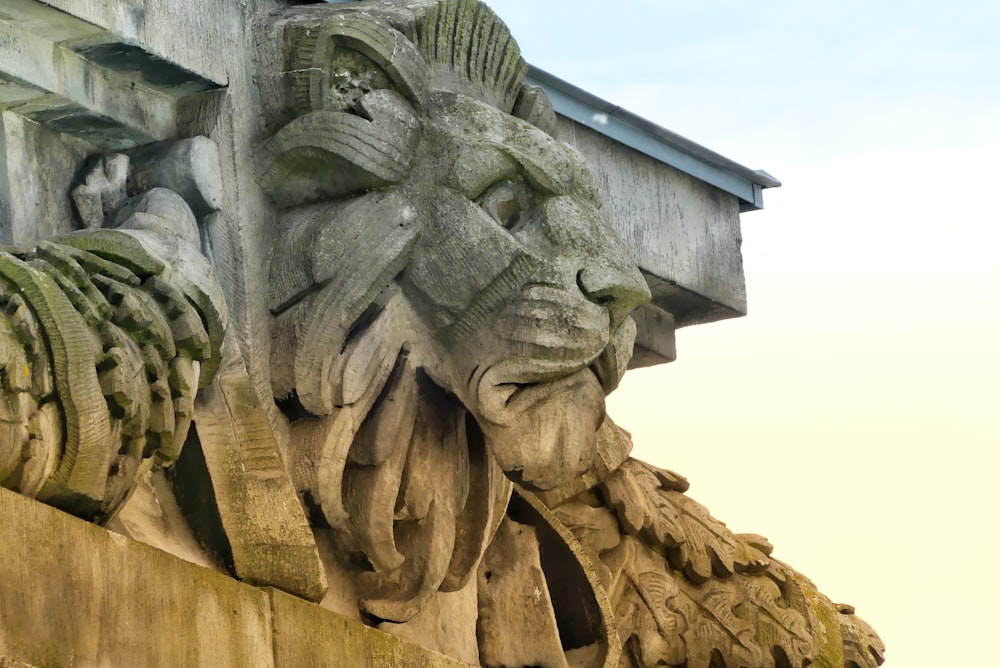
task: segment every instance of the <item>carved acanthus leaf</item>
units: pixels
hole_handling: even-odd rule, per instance
[[[130,492],[133,481],[155,464],[166,465],[177,459],[193,415],[193,401],[201,379],[212,376],[203,363],[218,353],[220,341],[212,340],[208,312],[196,307],[189,295],[171,284],[171,269],[129,234],[116,230],[97,230],[39,243],[34,249],[0,253],[0,350],[3,354],[0,412],[6,423],[0,454],[0,484],[89,519],[105,520],[111,517]],[[174,205],[178,196],[160,189],[143,203]],[[125,264],[107,246],[117,244],[131,249],[131,259]],[[156,217],[141,210],[136,216]]]
[[[806,616],[800,611],[791,606],[790,601],[784,598],[781,590],[773,579],[763,576],[737,577],[737,582],[747,591],[749,602],[748,615],[762,649],[774,648],[774,654],[780,652],[791,666],[804,666],[816,658],[817,647]],[[772,656],[778,666],[777,657]]]
[[[775,579],[779,573],[739,574],[726,578],[713,578],[701,584],[692,583],[669,568],[662,556],[634,538],[626,536],[616,548],[603,552],[601,559],[614,575],[615,581],[610,590],[618,628],[628,666],[666,665],[684,665],[690,668],[710,668],[718,666],[759,666],[769,668],[809,665],[822,656],[815,638],[819,632],[816,620],[810,621],[808,602],[800,597],[796,601],[797,586],[780,587]]]
[[[631,538],[625,538],[619,546],[605,555],[606,563],[619,566],[617,585],[613,589],[615,618],[623,648],[623,658],[627,665],[681,665],[688,654],[681,634],[687,629],[687,621],[676,608],[675,598],[680,595],[679,586],[673,575],[662,567],[662,562]]]
[[[761,535],[732,533],[679,490],[687,488],[684,478],[630,459],[591,494],[585,494],[559,506],[555,513],[561,523],[572,530],[592,558],[602,564],[602,580],[610,597],[628,666],[683,665],[690,667],[767,666],[839,665],[855,646],[859,667],[878,656],[878,636],[851,632],[851,618],[841,613],[804,578],[777,560],[770,559],[771,546]],[[621,527],[621,534],[607,525]],[[847,647],[840,646],[842,633]]]
[[[713,579],[695,588],[684,587],[686,596],[678,601],[690,623],[684,637],[688,647],[688,668],[710,668],[717,665],[730,666],[772,666],[767,654],[755,641],[754,631],[747,614],[752,605],[746,591],[740,587],[738,581]]]
[[[610,506],[614,509],[625,532],[634,536],[640,536],[651,545],[664,549],[671,566],[682,571],[694,582],[703,582],[713,575],[728,576],[736,572],[759,571],[767,567],[767,555],[762,549],[764,541],[758,537],[744,537],[734,534],[712,517],[705,508],[683,494],[687,487],[687,481],[677,474],[657,468],[635,459],[628,459],[616,472],[603,482],[600,488]]]
[[[853,606],[842,604],[836,604],[841,632],[844,642],[844,659],[846,668],[876,668],[884,662],[885,646],[881,639],[869,624],[855,615]]]

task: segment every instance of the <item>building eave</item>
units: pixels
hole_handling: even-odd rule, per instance
[[[763,209],[762,189],[781,186],[780,181],[764,171],[750,169],[713,151],[571,84],[537,67],[530,65],[526,82],[542,87],[548,95],[557,113],[648,156],[737,197],[740,203],[741,212]]]

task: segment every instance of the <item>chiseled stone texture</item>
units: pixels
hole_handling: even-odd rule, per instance
[[[38,666],[270,666],[270,616],[266,593],[208,570],[187,563],[158,550],[130,540],[4,489],[0,491],[0,656]]]
[[[0,488],[0,668],[122,666],[200,666],[216,668],[327,666],[458,666],[463,664],[420,648],[276,590],[255,588],[136,542],[9,491]]]
[[[382,632],[323,609],[316,605],[274,589],[269,589],[272,607],[274,644],[274,666],[281,667],[318,666],[352,668],[356,667],[383,668],[402,666],[417,668],[448,668],[468,665],[437,653],[423,649]]]

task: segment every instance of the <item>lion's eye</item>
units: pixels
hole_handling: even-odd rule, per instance
[[[480,206],[504,228],[512,230],[525,220],[533,203],[531,191],[525,185],[511,181],[502,181],[495,184],[485,191],[477,200]]]

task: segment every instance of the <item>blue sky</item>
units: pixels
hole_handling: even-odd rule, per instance
[[[792,136],[804,132],[816,133],[809,154],[820,148],[843,151],[857,138],[883,145],[908,146],[916,134],[937,145],[974,141],[1000,110],[1000,92],[996,83],[1000,68],[995,29],[1000,23],[1000,6],[985,3],[853,2],[825,3],[777,2],[773,3],[633,1],[611,6],[605,2],[525,2],[510,0],[492,4],[511,25],[529,61],[603,97],[626,97],[636,111],[698,141],[713,142],[722,151],[749,153],[749,134]],[[973,123],[955,124],[959,114]],[[734,155],[735,160],[752,160],[758,157]]]
[[[776,544],[776,555],[806,573],[834,600],[851,602],[880,631],[889,648],[886,667],[987,665],[980,655],[1000,620],[1000,579],[992,556],[1000,552],[993,513],[1000,509],[1000,431],[997,424],[1000,374],[1000,215],[997,211],[1000,140],[1000,2],[722,2],[683,0],[592,2],[496,0],[490,4],[510,26],[529,62],[752,168],[763,168],[783,181],[783,188],[765,191],[765,210],[743,215],[744,256],[750,312],[747,317],[678,331],[678,362],[630,374],[610,403],[612,415],[634,434],[637,455],[690,477],[693,495],[736,530],[763,533]]]

